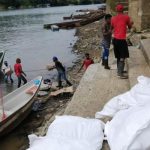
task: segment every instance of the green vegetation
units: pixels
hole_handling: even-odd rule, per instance
[[[128,5],[127,0],[107,0],[107,3],[110,7],[112,11],[115,11],[116,4],[120,3],[124,3],[123,4],[125,8],[126,11],[128,9]]]
[[[95,3],[95,4],[104,2],[104,0],[0,0],[0,5],[4,6],[6,9],[10,7],[11,5],[12,9],[14,6],[14,8],[27,7],[40,7],[44,6],[43,7],[47,4],[51,6],[63,6],[71,4],[77,5],[80,4],[82,5],[87,4]]]

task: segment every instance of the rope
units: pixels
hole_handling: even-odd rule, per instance
[[[2,87],[0,85],[0,95],[2,108],[2,121],[6,119],[6,115],[4,110],[3,97],[2,91]]]
[[[24,72],[35,72],[42,71],[46,71],[48,69],[36,69],[34,70],[24,70]]]

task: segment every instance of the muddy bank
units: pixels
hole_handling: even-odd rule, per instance
[[[31,113],[15,130],[8,135],[0,139],[0,149],[3,150],[25,150],[28,146],[28,140],[27,135],[34,133],[40,135],[44,135],[46,132],[48,125],[54,120],[54,116],[63,114],[66,107],[70,101],[73,95],[69,94],[63,94],[55,97],[51,97],[45,102],[47,103],[42,104],[40,111],[34,112]],[[74,85],[75,89],[76,89],[80,81],[80,80],[84,73],[83,69],[79,74],[78,71],[82,63],[84,57],[84,53],[86,52],[90,53],[91,57],[97,62],[99,61],[99,57],[100,53],[99,44],[100,38],[97,36],[100,34],[99,30],[100,26],[100,22],[96,22],[94,23],[93,23],[77,29],[76,36],[78,36],[78,39],[72,50],[78,57],[78,59],[74,63],[73,67],[69,68],[68,69],[68,74],[69,78]],[[42,100],[45,98],[39,98]]]

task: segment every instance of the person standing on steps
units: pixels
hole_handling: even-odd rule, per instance
[[[117,60],[117,69],[118,77],[122,79],[127,79],[128,77],[128,76],[124,74],[125,59],[130,57],[129,56],[128,45],[127,46],[126,38],[127,28],[130,29],[132,28],[133,22],[131,21],[129,16],[123,13],[124,8],[123,5],[119,4],[116,7],[117,15],[113,17],[112,16],[111,23],[111,27],[113,32],[114,40],[113,38],[114,52],[115,56]]]
[[[26,77],[25,79],[26,75],[22,69],[21,60],[22,59],[18,58],[16,60],[16,64],[14,66],[14,70],[16,75],[18,79],[18,89],[21,85],[21,79],[24,83],[25,85],[27,82]]]
[[[66,75],[66,71],[64,67],[60,61],[59,61],[57,57],[54,56],[53,59],[53,63],[54,61],[55,65],[52,69],[56,68],[56,69],[58,72],[58,87],[61,88],[62,87],[62,83],[61,79],[64,79],[66,81],[67,85],[72,86],[72,85],[68,79],[67,79]]]
[[[102,66],[103,64],[105,69],[110,69],[109,65],[108,64],[109,50],[111,42],[112,33],[111,28],[111,17],[113,17],[109,14],[106,14],[104,19],[105,19],[102,25],[102,34],[103,36],[101,44],[102,50],[102,57],[101,55],[102,59]]]

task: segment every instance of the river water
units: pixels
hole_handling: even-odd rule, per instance
[[[70,43],[74,43],[77,39],[74,35],[76,30],[61,30],[58,32],[52,32],[51,30],[47,30],[43,29],[43,25],[49,23],[59,22],[63,21],[63,16],[68,16],[75,12],[76,10],[81,9],[85,9],[89,8],[92,9],[97,8],[97,5],[88,5],[84,6],[75,6],[57,7],[30,9],[19,10],[3,11],[0,12],[0,50],[6,50],[5,60],[7,60],[9,64],[13,67],[15,63],[16,58],[21,58],[24,72],[26,72],[28,81],[41,74],[45,78],[49,78],[53,75],[45,69],[47,64],[52,63],[52,56],[57,56],[63,63],[66,67],[70,67],[72,65],[72,61],[77,58],[71,51]],[[15,75],[13,75],[14,81],[15,81],[13,87],[8,84],[2,83],[1,84],[4,90],[4,95],[12,91],[16,87],[17,81]]]
[[[70,67],[74,64],[72,62],[78,57],[71,52],[72,46],[71,48],[70,43],[74,43],[78,37],[74,37],[75,30],[61,30],[58,32],[52,32],[51,30],[47,30],[43,29],[43,25],[47,23],[51,23],[63,21],[63,16],[68,16],[75,12],[76,10],[81,9],[92,9],[97,8],[97,5],[89,5],[85,6],[73,6],[45,8],[31,9],[20,10],[6,11],[0,11],[0,50],[6,50],[6,54],[4,60],[7,60],[12,67],[15,63],[16,58],[19,57],[21,58],[24,71],[27,73],[27,79],[30,80],[38,75],[42,75],[45,79],[51,77],[51,73],[46,70],[45,67],[48,63],[52,62],[52,57],[57,56],[63,63],[66,67]],[[26,145],[28,141],[27,140],[27,135],[23,136],[23,135],[19,133],[23,131],[21,127],[17,127],[12,133],[0,139],[0,150],[19,150],[22,145]],[[14,85],[6,84],[2,81],[2,77],[0,77],[1,85],[2,86],[4,95],[10,92],[16,88],[17,81],[15,75],[12,75],[15,81]]]

